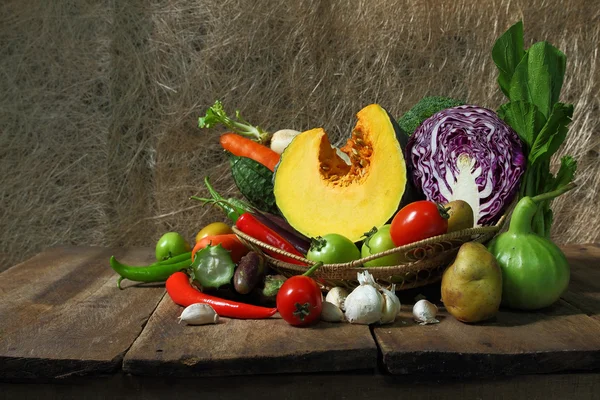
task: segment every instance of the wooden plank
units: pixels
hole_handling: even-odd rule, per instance
[[[163,375],[180,377],[288,373],[355,370],[374,370],[377,366],[377,347],[367,326],[319,322],[316,326],[302,328],[292,327],[281,319],[253,320],[241,320],[222,318],[220,323],[215,325],[193,326],[178,323],[177,319],[183,308],[174,304],[167,295],[161,302],[142,333],[125,357],[123,365],[124,372],[136,375]]]
[[[150,315],[164,294],[164,285],[151,285],[139,286],[134,283],[123,283],[124,291],[116,288],[117,275],[108,264],[109,257],[114,254],[123,262],[140,265],[152,260],[150,249],[113,249],[90,247],[60,247],[50,249],[0,274],[0,377],[4,379],[19,379],[63,377],[74,374],[90,374],[112,371],[120,367],[124,353],[139,334]]]
[[[563,248],[571,267],[571,277],[569,287],[567,291],[562,297],[565,301],[575,306],[591,317],[600,322],[600,245],[596,244],[588,244],[584,245],[570,245]]]
[[[418,380],[411,376],[393,376],[381,374],[349,372],[345,373],[332,373],[260,375],[179,378],[117,374],[98,377],[75,377],[47,384],[14,385],[0,383],[0,398],[13,399],[89,399],[167,399],[172,398],[187,399],[236,400],[257,397],[282,400],[329,399],[359,400],[408,398],[412,400],[429,400],[433,399],[454,400],[482,399],[489,400],[523,399],[550,400],[597,400],[600,392],[600,373],[522,375],[509,378],[477,379],[432,379],[428,376]]]
[[[477,324],[465,324],[458,321],[441,309],[439,324],[422,326],[412,322],[411,305],[405,305],[400,320],[391,326],[374,328],[374,335],[381,349],[386,370],[394,374],[428,374],[466,377],[470,376],[507,375],[556,372],[576,370],[591,370],[600,368],[600,322],[586,314],[598,315],[598,270],[594,267],[600,258],[597,247],[593,246],[568,247],[566,252],[572,267],[572,284],[566,298],[569,302],[561,300],[551,307],[533,312],[518,312],[502,309],[494,320]],[[429,297],[433,302],[440,294]],[[579,306],[587,308],[585,313]],[[588,281],[595,280],[593,284]]]

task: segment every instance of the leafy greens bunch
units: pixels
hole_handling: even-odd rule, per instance
[[[529,49],[524,49],[523,24],[521,20],[505,32],[496,42],[492,50],[492,57],[499,71],[498,84],[509,101],[498,108],[498,115],[516,131],[523,143],[527,161],[527,167],[520,188],[519,198],[527,196],[531,197],[563,187],[573,180],[577,166],[576,161],[570,156],[562,157],[560,168],[555,177],[550,170],[551,158],[565,140],[573,112],[573,105],[558,102],[564,78],[566,66],[566,56],[561,51],[545,41],[533,44]],[[540,203],[532,224],[533,231],[542,236],[549,237],[553,218],[549,200]]]

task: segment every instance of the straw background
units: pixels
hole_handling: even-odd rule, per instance
[[[591,242],[600,240],[600,134],[600,65],[598,51],[600,39],[600,9],[593,1],[505,0],[458,1],[324,0],[141,0],[121,1],[99,0],[4,0],[0,8],[0,271],[53,245],[152,246],[164,231],[179,231],[191,240],[204,223],[225,219],[219,211],[188,200],[190,195],[206,196],[202,181],[207,174],[220,192],[237,194],[217,139],[222,129],[198,130],[197,119],[218,98],[230,112],[238,108],[247,120],[271,131],[282,128],[307,129],[323,125],[336,140],[351,130],[357,110],[377,101],[398,118],[424,95],[445,95],[466,99],[471,103],[494,109],[504,101],[496,83],[497,73],[490,54],[495,39],[517,20],[524,19],[526,45],[545,39],[567,53],[567,75],[561,100],[576,105],[568,139],[558,155],[571,154],[579,161],[578,188],[554,202],[555,218],[553,237],[558,243]]]

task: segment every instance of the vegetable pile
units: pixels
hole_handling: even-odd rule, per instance
[[[497,111],[443,96],[427,96],[396,121],[386,109],[377,104],[370,104],[357,113],[357,123],[342,147],[333,147],[322,127],[303,131],[286,128],[272,134],[242,118],[238,110],[232,118],[217,100],[198,121],[199,128],[213,128],[222,124],[228,129],[218,140],[229,156],[231,173],[242,197],[225,198],[217,192],[205,176],[204,184],[209,197],[191,196],[191,200],[221,208],[228,221],[213,221],[198,231],[192,247],[178,232],[168,232],[156,243],[156,262],[143,266],[128,266],[111,257],[110,265],[119,275],[118,288],[124,279],[140,282],[166,282],[166,291],[175,303],[185,308],[179,320],[191,325],[217,324],[219,317],[260,319],[278,316],[293,326],[309,326],[319,321],[370,324],[394,323],[402,306],[393,286],[384,289],[371,275],[370,270],[409,262],[404,254],[389,250],[441,235],[496,223],[516,203],[508,231],[486,245],[472,242],[464,243],[442,277],[442,298],[446,310],[458,320],[471,323],[493,318],[501,305],[521,309],[536,309],[552,305],[569,285],[569,267],[560,249],[548,239],[552,220],[551,200],[573,188],[576,164],[572,157],[563,157],[556,177],[550,171],[550,159],[565,139],[574,107],[558,102],[566,65],[565,55],[545,41],[524,49],[521,21],[501,36],[493,48],[492,57],[499,70],[498,85],[509,101]],[[348,264],[366,268],[357,275],[358,286],[352,291],[336,286],[324,298],[319,279],[311,277],[322,265]],[[436,316],[439,306],[422,299],[412,309],[415,322],[424,325],[440,323]],[[268,258],[305,268],[306,273],[287,278],[277,274]],[[256,248],[235,234],[239,231],[269,247]]]

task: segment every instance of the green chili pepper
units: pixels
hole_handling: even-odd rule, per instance
[[[169,276],[175,272],[183,270],[187,268],[191,265],[191,252],[188,252],[166,260],[143,266],[132,266],[123,264],[117,261],[115,257],[111,256],[110,261],[110,265],[120,276],[117,282],[117,287],[121,290],[121,281],[124,279],[140,282],[161,282],[166,280]]]
[[[210,183],[207,176],[204,181],[206,186],[207,187],[212,198],[203,198],[195,196],[191,196],[190,199],[201,201],[205,204],[213,204],[221,208],[227,215],[230,220],[235,223],[240,215],[246,212],[252,212],[254,211],[253,207],[239,199],[233,198],[226,199],[215,190]]]

